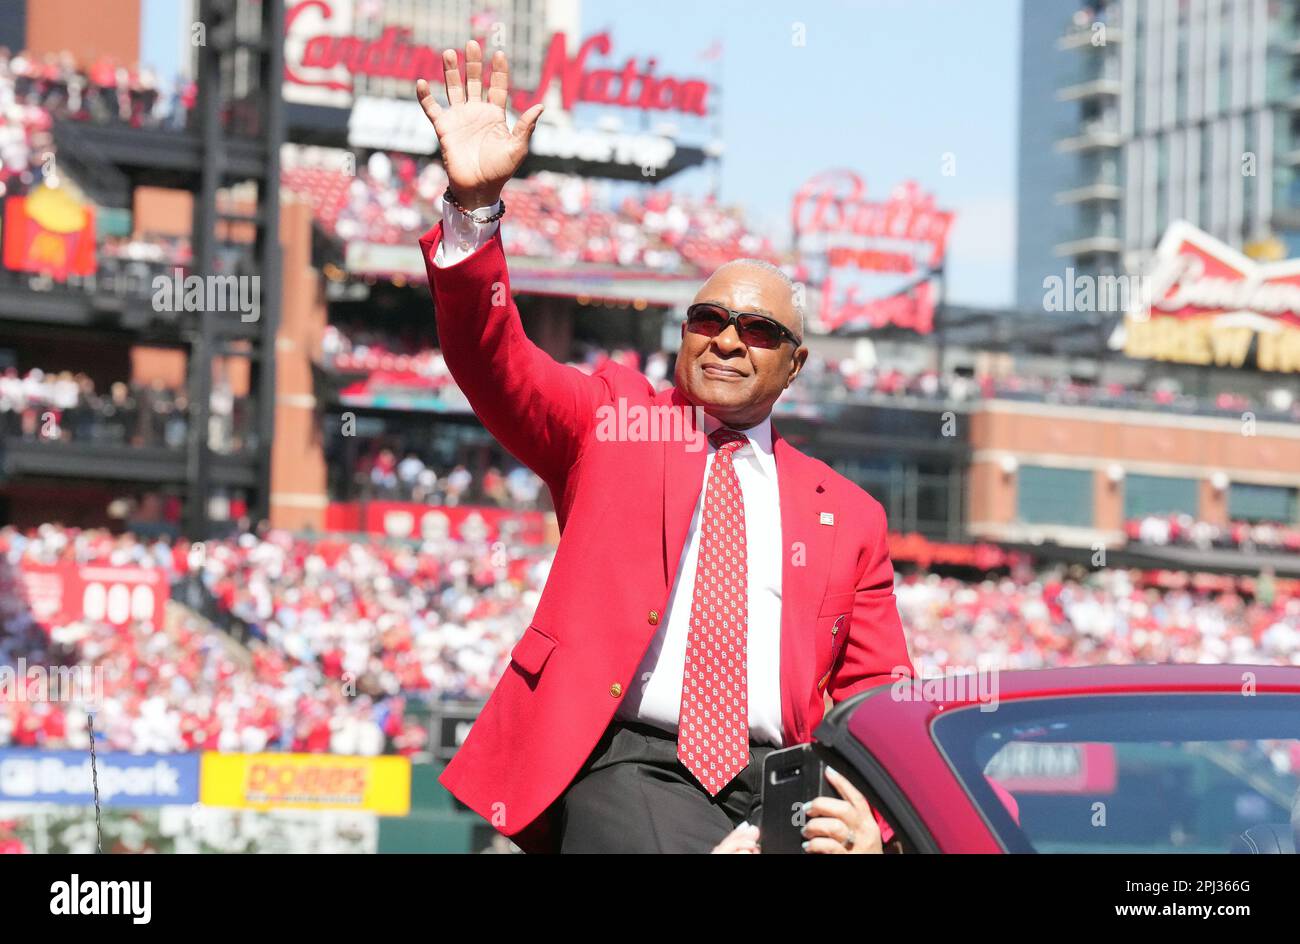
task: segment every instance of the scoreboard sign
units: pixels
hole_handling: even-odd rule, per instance
[[[23,561],[19,569],[23,598],[35,621],[48,628],[86,620],[120,626],[136,621],[161,625],[170,591],[166,573],[158,569],[129,566],[104,566],[62,562],[51,564]]]

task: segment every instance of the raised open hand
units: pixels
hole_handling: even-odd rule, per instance
[[[455,51],[449,49],[442,52],[448,107],[438,105],[427,80],[419,79],[416,84],[417,99],[435,128],[453,196],[464,207],[472,209],[488,206],[496,202],[506,181],[515,173],[526,155],[530,137],[544,106],[537,104],[522,113],[512,132],[507,125],[505,107],[507,103],[509,70],[506,56],[500,49],[494,53],[490,64],[486,101],[483,97],[483,67],[482,52],[477,42],[470,40],[465,47],[465,74],[463,82]]]

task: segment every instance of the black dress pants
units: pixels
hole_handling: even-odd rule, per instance
[[[676,735],[649,726],[613,722],[559,802],[561,853],[707,853],[742,821],[757,825],[761,801],[761,776],[763,759],[775,747],[751,745],[749,765],[713,798],[677,758]]]

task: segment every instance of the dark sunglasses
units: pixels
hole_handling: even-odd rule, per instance
[[[775,319],[760,314],[734,311],[713,303],[696,303],[687,308],[685,328],[692,333],[711,338],[722,334],[729,325],[735,324],[737,333],[742,343],[749,347],[768,349],[778,348],[784,340],[788,340],[797,347],[802,344],[793,332]]]

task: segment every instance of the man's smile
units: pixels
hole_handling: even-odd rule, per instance
[[[702,365],[702,372],[710,378],[728,380],[741,379],[749,375],[737,368],[718,363],[707,363]]]

